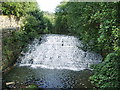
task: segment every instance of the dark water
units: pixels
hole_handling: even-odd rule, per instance
[[[8,82],[12,82],[11,81],[15,82],[18,86],[17,86],[18,88],[21,84],[22,85],[34,84],[41,88],[92,88],[93,86],[91,84],[88,80],[89,76],[93,74],[92,73],[90,70],[76,71],[68,70],[52,69],[36,68],[34,69],[30,67],[15,67],[12,71],[7,74],[4,79]],[[8,86],[11,87],[13,87],[13,85]]]
[[[21,85],[25,85],[34,84],[41,88],[92,88],[93,86],[88,80],[89,76],[93,75],[92,74],[92,72],[90,69],[90,65],[93,64],[97,64],[101,61],[101,57],[99,54],[92,52],[86,52],[78,48],[79,47],[77,46],[82,47],[82,43],[77,38],[73,36],[59,35],[47,34],[42,37],[42,41],[39,41],[39,39],[35,40],[32,45],[28,45],[29,51],[25,53],[22,52],[22,57],[20,57],[20,60],[16,67],[10,71],[7,75],[4,76],[4,80],[7,82],[15,82],[16,84],[15,88],[16,87],[20,87]],[[14,87],[14,85],[10,85],[9,87]]]

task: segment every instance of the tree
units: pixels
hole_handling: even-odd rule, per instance
[[[5,15],[13,15],[17,17],[18,18],[19,18],[26,15],[28,13],[26,12],[34,11],[34,10],[38,8],[36,7],[38,7],[36,2],[3,2],[1,3],[2,7],[2,13]]]
[[[68,33],[68,29],[67,31],[68,27],[67,22],[67,15],[66,2],[61,2],[61,5],[57,6],[56,10],[56,14],[54,15],[56,15],[55,26],[55,32],[60,33]]]

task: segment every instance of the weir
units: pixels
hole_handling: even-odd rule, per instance
[[[28,52],[23,54],[24,56],[25,57],[21,57],[21,61],[19,65],[20,66],[29,66],[33,68],[42,67],[40,68],[57,69],[66,69],[73,70],[77,71],[87,69],[91,69],[89,68],[91,64],[99,64],[97,63],[101,62],[102,57],[98,54],[91,52],[86,52],[78,48],[83,46],[81,41],[79,41],[79,39],[73,36],[57,35],[51,34],[47,34],[42,37],[42,41],[39,41],[39,39],[36,39],[31,46],[30,44],[29,46],[29,50]]]

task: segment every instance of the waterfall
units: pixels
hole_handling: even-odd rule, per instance
[[[39,68],[56,69],[66,69],[71,70],[78,71],[86,69],[90,69],[90,65],[92,64],[96,64],[100,63],[102,58],[101,55],[98,54],[93,52],[86,51],[86,52],[79,48],[77,47],[81,47],[83,46],[81,41],[77,38],[73,36],[62,35],[52,34],[45,34],[47,35],[43,35],[41,42],[39,39],[35,39],[32,44],[31,43],[28,47],[29,51],[28,49],[28,52],[22,54],[24,55],[19,59],[21,59],[21,63],[20,61],[19,66],[28,66],[32,68],[36,68],[41,67]]]

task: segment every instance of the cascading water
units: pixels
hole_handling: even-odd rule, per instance
[[[17,66],[15,66],[5,77],[4,75],[4,80],[7,82],[15,82],[16,84],[15,86],[13,85],[9,85],[10,88],[14,87],[20,88],[25,85],[26,86],[30,84],[34,84],[41,88],[93,88],[93,86],[88,79],[92,74],[92,72],[89,67],[90,67],[91,64],[97,64],[102,61],[100,60],[102,59],[101,55],[97,54],[93,52],[86,52],[82,50],[79,48],[77,47],[83,47],[82,43],[76,37],[72,36],[63,35],[51,34],[46,34],[39,40],[40,39],[35,39],[32,44],[28,45],[28,52],[22,53],[22,55],[18,61]]]
[[[22,60],[20,64],[20,66],[29,66],[35,68],[39,67],[43,68],[54,69],[66,69],[75,70],[77,71],[85,69],[89,69],[90,65],[92,64],[96,64],[100,62],[101,60],[101,56],[98,54],[91,52],[86,52],[78,48],[78,47],[82,47],[81,41],[77,40],[79,39],[73,36],[55,35],[50,35],[48,34],[43,36],[42,41],[36,40],[34,41],[32,45],[29,46],[29,51],[23,55],[25,56],[21,58]]]

